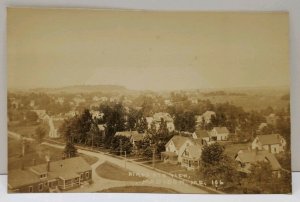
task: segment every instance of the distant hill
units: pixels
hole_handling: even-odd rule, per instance
[[[55,93],[65,93],[69,94],[80,93],[86,93],[105,92],[103,93],[110,92],[124,92],[131,91],[129,90],[123,86],[115,85],[77,85],[75,86],[71,86],[56,88],[41,88],[31,89],[30,91],[38,92]]]

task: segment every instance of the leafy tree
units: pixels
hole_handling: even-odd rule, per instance
[[[165,150],[165,145],[172,137],[172,136],[169,131],[167,127],[167,124],[162,117],[159,127],[158,131],[152,136],[152,143],[155,145],[156,149],[156,154],[158,155],[163,151]]]
[[[276,123],[276,126],[278,133],[282,135],[285,139],[287,143],[287,149],[290,149],[291,133],[291,131],[290,118],[288,117],[279,116],[279,118]]]
[[[145,133],[146,132],[148,128],[148,124],[146,119],[147,118],[144,117],[140,118],[140,119],[137,126],[137,131],[140,133]]]
[[[65,153],[66,158],[70,158],[78,156],[77,155],[77,150],[73,143],[69,141],[68,141],[65,146],[64,151],[64,155]]]
[[[131,143],[129,138],[124,136],[114,136],[112,139],[111,145],[111,149],[114,153],[119,154],[122,152],[122,156],[123,154],[123,153],[125,150],[127,154],[131,153],[133,144]]]
[[[153,158],[152,157],[152,153],[153,151],[151,143],[153,142],[153,141],[150,135],[146,135],[143,139],[139,149],[141,151],[139,152],[144,158],[149,159]]]
[[[204,147],[202,151],[201,160],[200,173],[207,183],[209,183],[213,180],[220,180],[224,182],[225,183],[224,187],[231,188],[237,186],[239,181],[239,175],[237,171],[236,170],[236,162],[232,159],[226,155],[224,153],[224,147],[217,143],[215,143],[208,146],[204,146]]]
[[[40,126],[36,128],[35,132],[34,137],[37,141],[37,142],[41,143],[47,132],[46,128],[42,126]]]
[[[174,125],[175,123],[175,128],[180,131],[185,131],[194,132],[195,130],[195,116],[193,112],[191,111],[187,111],[187,110],[185,111],[180,113],[176,113],[175,116]]]
[[[107,127],[107,132],[105,138],[105,144],[108,148],[110,145],[113,137],[117,131],[124,131],[125,129],[125,111],[123,106],[121,105],[123,104],[114,104],[113,106],[105,105],[100,106],[100,110],[104,113],[104,122],[106,123]]]
[[[225,148],[218,143],[215,143],[208,146],[204,146],[203,149],[202,153],[201,158],[204,163],[211,164],[217,163],[223,158],[224,154],[223,155]]]
[[[26,122],[29,123],[36,123],[38,119],[38,116],[35,112],[31,111],[27,111],[25,116],[26,118]]]

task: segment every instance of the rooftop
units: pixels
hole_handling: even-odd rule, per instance
[[[229,133],[228,129],[225,127],[214,127],[213,130],[217,130],[215,131],[219,134],[224,133]]]
[[[259,140],[262,144],[263,145],[279,144],[281,143],[281,137],[282,139],[281,135],[277,134],[271,134],[267,135],[261,135],[257,136]]]
[[[266,160],[269,162],[272,168],[272,170],[279,170],[281,167],[275,156],[267,151],[244,150],[241,150],[238,154],[237,158],[243,163],[253,163]]]

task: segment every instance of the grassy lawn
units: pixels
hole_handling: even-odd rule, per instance
[[[225,145],[225,151],[224,151],[229,157],[234,158],[238,151],[242,149],[247,149],[249,145],[249,143],[238,143],[236,144],[232,143],[234,144],[229,144]]]
[[[107,189],[98,192],[104,192],[121,193],[125,192],[128,193],[179,193],[174,190],[162,187],[158,187],[142,186],[127,186],[123,187],[115,187]]]
[[[54,161],[61,160],[63,151],[62,149],[56,148],[50,146],[44,145],[40,145],[34,142],[29,143],[29,142],[26,143],[25,150],[25,156],[23,157],[21,156],[22,152],[22,146],[21,141],[8,137],[8,170],[21,168],[21,160],[23,161],[24,167],[32,166],[33,164],[33,159],[35,159],[36,165],[46,163],[45,156],[49,155],[51,159],[51,161]],[[90,165],[94,163],[98,160],[97,158],[82,154],[79,154],[79,156],[82,156]]]
[[[79,154],[79,156],[83,157],[88,164],[91,165],[97,162],[98,160],[98,158],[91,156],[90,156],[83,154]]]
[[[190,180],[194,181],[197,180],[201,180],[199,174],[197,170],[188,170],[180,165],[175,165],[168,163],[160,162],[155,164],[155,168],[168,172],[171,174],[173,174],[176,176],[184,178]]]
[[[176,171],[181,170],[185,169],[179,165],[176,164],[176,165],[168,163],[165,163],[161,161],[157,162],[155,162],[155,168],[168,172],[173,173]],[[152,166],[152,162],[146,162],[148,163],[144,163],[147,165]]]
[[[8,126],[8,130],[12,132],[13,132],[23,135],[25,137],[33,137],[33,136],[35,133],[36,128],[40,126],[40,124],[23,125],[17,124],[9,124]]]
[[[104,162],[103,164],[99,165],[96,169],[97,174],[102,177],[107,179],[125,181],[142,181],[146,179],[145,177],[133,176],[129,176],[129,174],[130,170],[127,169],[111,163],[109,162]]]
[[[25,156],[23,157],[21,156],[22,152],[22,145],[20,141],[12,138],[8,138],[8,170],[15,169],[19,169],[21,166],[21,160],[23,161],[24,167],[32,166],[33,164],[33,159],[35,159],[36,164],[41,164],[46,162],[45,159],[45,155],[49,155],[52,161],[60,160],[62,157],[62,150],[44,145],[40,145],[36,143],[28,142],[26,143],[25,150]]]

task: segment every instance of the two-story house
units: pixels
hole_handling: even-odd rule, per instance
[[[264,150],[268,151],[272,153],[277,153],[284,152],[286,147],[286,141],[281,135],[277,134],[270,134],[268,135],[258,135],[253,141],[251,146],[252,148],[252,150],[258,149],[259,150]]]

